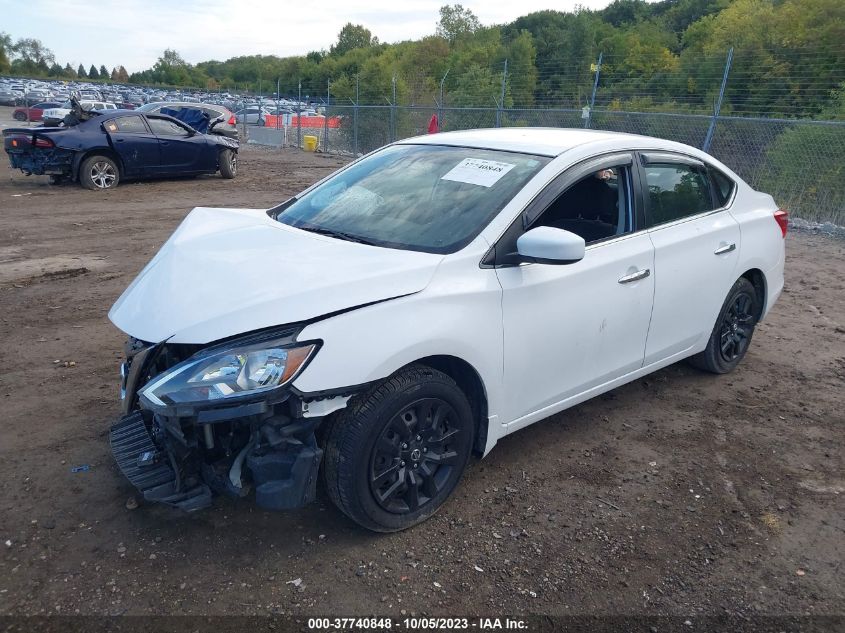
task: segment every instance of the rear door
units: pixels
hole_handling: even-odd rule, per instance
[[[161,155],[161,167],[164,172],[176,174],[206,172],[216,170],[216,147],[211,146],[205,136],[196,132],[168,117],[147,116],[148,123],[158,139]]]
[[[702,349],[711,332],[725,297],[741,271],[737,271],[740,242],[740,227],[728,211],[716,199],[704,163],[693,158],[669,153],[640,153],[640,174],[645,196],[647,222],[650,236],[655,249],[655,290],[654,307],[646,346],[645,365],[673,356],[682,357]]]
[[[111,141],[111,145],[119,155],[123,163],[124,171],[127,176],[143,176],[157,172],[160,167],[160,155],[159,140],[150,130],[141,116],[135,115],[129,115],[105,121],[103,126]]]

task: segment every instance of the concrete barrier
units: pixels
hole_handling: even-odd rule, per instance
[[[248,143],[272,146],[277,147],[283,147],[285,144],[285,130],[264,127],[250,126],[248,129]]]

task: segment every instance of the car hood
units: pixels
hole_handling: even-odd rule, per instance
[[[300,230],[275,221],[263,210],[195,208],[115,303],[108,315],[114,324],[129,335],[148,342],[205,343],[259,329],[308,320],[344,310],[421,291],[427,286],[443,256],[353,243]]]

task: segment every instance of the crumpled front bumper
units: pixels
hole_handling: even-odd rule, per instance
[[[156,373],[179,358],[167,358],[174,351],[163,345],[153,345],[131,340],[127,345],[127,361],[122,368],[121,394],[123,398],[124,414],[110,429],[111,448],[120,470],[148,501],[161,502],[189,512],[210,506],[214,493],[244,498],[254,490],[256,503],[265,509],[286,510],[298,508],[315,500],[318,471],[323,452],[317,445],[315,433],[322,417],[307,417],[307,410],[291,392],[281,391],[265,400],[194,410],[187,409],[154,411],[138,407],[137,391]],[[192,354],[192,349],[186,349],[181,354]]]

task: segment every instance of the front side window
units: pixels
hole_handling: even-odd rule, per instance
[[[566,189],[542,214],[533,226],[549,226],[566,230],[581,236],[587,244],[632,231],[632,216],[630,171],[627,166],[610,166],[591,173]]]
[[[550,159],[545,157],[500,151],[429,145],[395,145],[380,151],[341,172],[306,194],[272,210],[271,214],[280,222],[302,229],[350,240],[388,247],[436,253],[455,252],[471,241]]]
[[[185,137],[189,135],[188,131],[186,129],[175,123],[166,119],[156,118],[148,118],[149,123],[152,130],[157,136],[178,136]]]
[[[650,225],[660,225],[714,209],[711,198],[709,182],[705,171],[698,167],[685,164],[665,163],[650,163],[644,166],[648,191]]]

